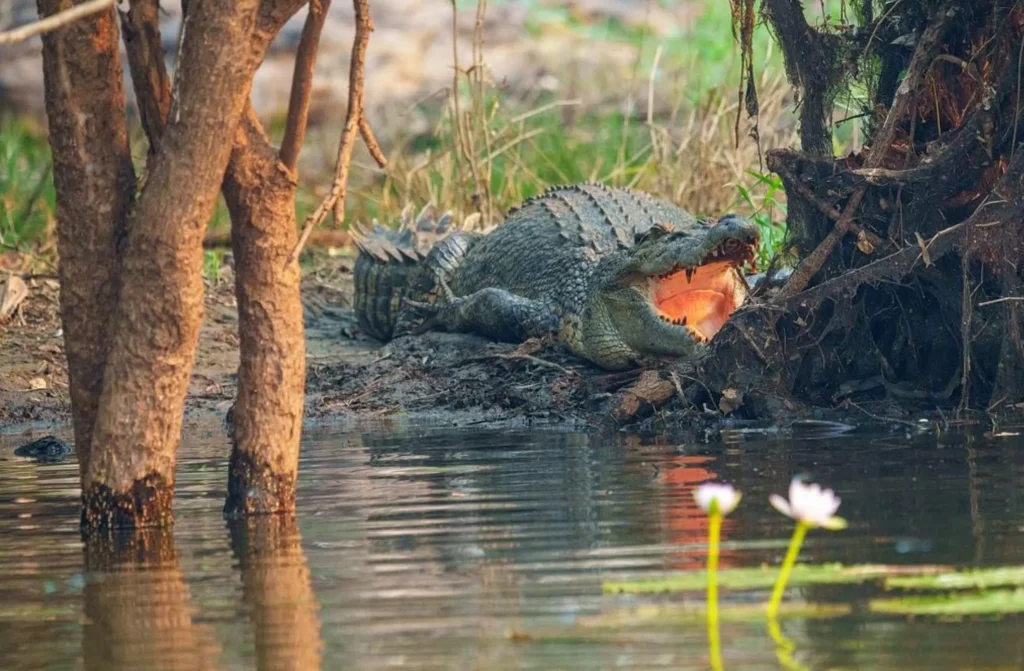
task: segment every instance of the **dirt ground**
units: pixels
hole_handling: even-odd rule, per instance
[[[303,280],[307,357],[307,417],[314,420],[424,418],[456,424],[549,423],[591,425],[639,419],[677,392],[673,384],[639,370],[612,375],[537,342],[516,346],[461,334],[433,333],[382,344],[361,333],[351,308],[351,258],[332,258],[322,270],[308,273]],[[27,426],[64,424],[70,421],[68,382],[59,315],[59,287],[55,278],[37,277],[27,279],[29,294],[12,318],[0,329],[0,421],[5,433]],[[237,313],[230,270],[225,268],[217,281],[207,281],[205,318],[186,404],[186,421],[207,421],[211,414],[224,417],[233,403],[238,356]]]

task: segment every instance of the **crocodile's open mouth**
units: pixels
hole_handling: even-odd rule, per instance
[[[688,267],[679,268],[650,280],[651,300],[655,311],[663,321],[688,330],[693,338],[702,342],[709,341],[724,325],[746,297],[747,288],[738,271],[739,267],[754,258],[754,247],[731,240],[710,255],[709,262],[694,268]]]

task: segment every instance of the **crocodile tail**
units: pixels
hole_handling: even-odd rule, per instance
[[[361,329],[371,337],[384,341],[392,337],[396,320],[407,288],[410,274],[426,258],[433,246],[450,232],[452,220],[451,213],[445,213],[438,219],[432,205],[426,205],[414,219],[411,205],[403,211],[399,227],[393,230],[383,227],[375,219],[371,228],[355,224],[351,232],[358,251],[354,267],[354,310]]]

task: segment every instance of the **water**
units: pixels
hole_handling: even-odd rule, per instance
[[[602,595],[601,581],[703,567],[706,523],[692,503],[692,488],[708,478],[722,478],[743,488],[745,501],[724,527],[723,567],[779,564],[792,526],[765,503],[769,493],[784,493],[791,475],[805,471],[836,490],[851,526],[844,532],[812,531],[800,557],[803,562],[989,565],[1024,564],[1024,439],[1012,436],[987,439],[976,433],[913,437],[896,433],[790,437],[736,436],[724,444],[698,446],[625,436],[603,437],[563,432],[369,428],[308,430],[302,458],[297,528],[265,521],[232,529],[221,517],[228,443],[217,431],[193,431],[180,457],[175,531],[138,537],[131,546],[94,542],[84,550],[77,528],[77,465],[42,465],[10,457],[14,438],[0,438],[0,459],[0,669],[146,668],[503,669],[708,668],[706,631],[698,620],[671,615],[681,602],[700,602],[701,592],[670,596]],[[875,615],[857,607],[845,617],[785,617],[781,624],[803,669],[1024,669],[1024,617],[978,618],[960,621]],[[724,618],[721,626],[726,670],[780,669],[762,621]],[[786,603],[862,604],[871,586],[828,586],[790,590]],[[768,591],[724,592],[723,603],[765,603]]]

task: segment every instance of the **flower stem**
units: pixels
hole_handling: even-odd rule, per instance
[[[719,560],[719,550],[720,534],[723,517],[720,513],[714,512],[709,516],[709,551],[707,563],[707,574],[708,578],[707,591],[707,624],[711,666],[714,671],[720,671],[724,668],[722,660],[719,627],[717,572]]]
[[[800,547],[809,528],[805,522],[798,521],[795,529],[777,581],[774,588],[768,610],[769,617],[773,618],[777,616],[784,592],[799,553]]]

